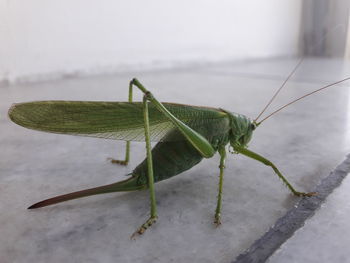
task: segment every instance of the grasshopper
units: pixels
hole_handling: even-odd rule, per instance
[[[248,143],[251,139],[253,133],[262,122],[289,105],[314,93],[350,79],[349,77],[316,90],[290,102],[272,113],[261,121],[257,120],[271,103],[300,64],[300,61],[257,118],[252,120],[245,116],[222,109],[170,103],[161,103],[136,79],[131,80],[129,86],[129,102],[70,101],[38,101],[13,104],[8,113],[11,120],[24,127],[36,130],[54,133],[87,136],[126,141],[126,152],[124,160],[110,160],[114,163],[127,166],[130,156],[130,141],[145,141],[146,147],[146,158],[132,172],[128,179],[110,184],[67,194],[51,198],[32,205],[27,209],[32,209],[87,196],[115,192],[149,189],[150,197],[150,217],[137,230],[133,235],[142,234],[158,219],[154,184],[179,174],[191,168],[197,164],[204,158],[211,158],[216,152],[220,154],[218,195],[214,218],[214,224],[221,225],[222,190],[227,147],[230,152],[244,155],[271,167],[276,174],[295,196],[308,197],[317,194],[313,192],[306,193],[297,191],[281,173],[273,163],[262,156],[248,149]],[[137,88],[144,94],[142,102],[133,102],[133,87]],[[151,150],[151,141],[159,142]]]

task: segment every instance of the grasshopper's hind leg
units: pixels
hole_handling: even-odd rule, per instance
[[[144,233],[151,225],[155,223],[158,217],[157,214],[156,202],[155,195],[154,182],[153,169],[153,165],[151,149],[150,138],[149,124],[148,105],[147,96],[145,95],[143,99],[143,108],[145,128],[145,136],[147,156],[148,188],[149,186],[150,196],[151,206],[150,213],[150,217],[143,225],[142,223],[141,227],[130,237],[133,238],[138,234],[140,235]]]
[[[126,146],[125,159],[123,160],[116,160],[118,159],[108,158],[108,160],[112,163],[122,165],[128,165],[130,158],[130,141],[128,141],[126,142]],[[132,80],[129,84],[129,89],[128,102],[132,102],[133,94],[132,88],[133,86]]]
[[[215,212],[214,221],[214,225],[215,223],[217,227],[218,226],[221,224],[221,217],[222,197],[223,180],[225,164],[226,155],[226,151],[224,146],[220,146],[218,152],[219,150],[220,158],[220,163],[219,167],[220,169],[219,184],[217,200],[217,206]]]
[[[138,80],[134,78],[130,83],[130,85],[134,85],[138,88],[144,93],[143,102],[144,123],[145,127],[145,134],[147,154],[148,178],[148,184],[150,192],[151,206],[151,213],[150,217],[135,233],[132,237],[136,234],[141,234],[150,226],[157,220],[157,216],[155,196],[154,185],[152,158],[150,142],[149,124],[148,109],[148,101],[154,105],[169,121],[171,121],[193,147],[199,152],[202,157],[209,158],[215,154],[215,150],[207,139],[197,132],[178,119],[165,108],[163,104],[158,101]]]
[[[124,166],[128,165],[130,158],[130,141],[127,141],[126,143],[126,147],[125,158],[124,160],[120,160],[111,158],[107,158],[111,163],[115,164],[124,165]]]

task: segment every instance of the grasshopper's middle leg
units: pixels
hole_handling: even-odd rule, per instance
[[[111,158],[109,158],[107,159],[111,161],[111,163],[122,165],[128,165],[130,158],[130,141],[126,141],[126,146],[125,159],[123,160],[119,160]],[[133,100],[133,84],[131,81],[129,84],[129,89],[128,102],[132,102]]]
[[[147,153],[147,165],[148,171],[147,169],[148,177],[148,185],[150,193],[151,208],[150,211],[150,218],[143,224],[141,226],[131,237],[132,239],[135,235],[139,234],[143,234],[147,229],[149,227],[154,223],[155,223],[158,217],[157,214],[156,202],[155,195],[154,182],[153,169],[153,165],[151,149],[150,138],[149,124],[148,105],[147,96],[145,95],[143,99],[143,112],[144,114],[145,132],[146,149]]]
[[[224,146],[220,146],[218,150],[218,151],[220,155],[220,162],[219,169],[220,167],[219,186],[217,200],[217,206],[215,211],[214,224],[216,224],[218,227],[221,223],[221,217],[222,197],[223,180],[225,164],[226,155],[226,151]]]

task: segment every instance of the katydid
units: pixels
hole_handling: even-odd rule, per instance
[[[336,82],[307,94],[291,102],[277,110],[258,123],[258,119],[275,97],[298,66],[297,65],[258,117],[252,120],[245,116],[218,108],[203,107],[170,103],[161,103],[136,79],[131,80],[129,87],[129,102],[66,101],[41,101],[13,104],[9,111],[9,116],[13,122],[27,128],[54,133],[96,137],[126,141],[126,151],[125,160],[112,160],[112,162],[127,165],[129,161],[130,147],[130,141],[145,141],[147,152],[145,160],[135,168],[128,179],[111,184],[54,197],[37,203],[28,208],[33,209],[65,201],[92,195],[115,192],[149,189],[150,195],[150,218],[134,233],[141,234],[157,220],[156,201],[154,183],[167,179],[189,169],[197,164],[204,158],[211,158],[217,151],[220,156],[220,169],[218,196],[214,219],[216,225],[221,224],[222,189],[227,145],[237,154],[242,154],[271,167],[294,195],[299,196],[313,196],[314,192],[306,193],[297,191],[280,172],[274,164],[262,156],[248,149],[247,143],[251,140],[253,131],[265,120],[287,106],[313,93],[345,81],[349,78]],[[133,87],[137,87],[140,91],[144,93],[143,102],[132,102]],[[150,145],[151,141],[158,142],[152,150]]]

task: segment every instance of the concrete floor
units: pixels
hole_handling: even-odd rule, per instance
[[[346,178],[341,186],[330,195],[327,201],[321,208],[316,215],[306,222],[305,226],[297,231],[294,236],[284,243],[271,257],[268,262],[270,263],[289,262],[350,262],[348,250],[350,242],[350,226],[349,222],[350,208],[349,202],[350,198],[349,187],[350,189],[350,178]]]
[[[215,228],[212,222],[216,201],[218,177],[218,156],[202,162],[191,170],[156,185],[159,221],[141,237],[133,241],[128,238],[133,232],[149,215],[148,192],[118,193],[84,198],[33,211],[25,210],[28,206],[40,200],[60,194],[122,180],[145,156],[144,143],[133,143],[131,153],[131,163],[126,168],[107,163],[106,158],[123,156],[124,142],[50,134],[25,129],[10,122],[6,114],[11,103],[38,100],[89,100],[126,101],[128,81],[135,76],[162,101],[219,107],[244,114],[252,118],[256,116],[297,62],[291,59],[235,63],[228,63],[181,69],[62,80],[0,87],[0,146],[0,200],[0,248],[1,262],[223,262],[231,262],[246,249],[300,199],[291,195],[270,168],[242,156],[230,155],[227,161],[225,174],[222,226]],[[274,162],[295,187],[301,191],[311,191],[350,151],[349,83],[341,87],[333,88],[303,100],[263,123],[255,132],[249,147]],[[335,60],[306,60],[268,112],[307,92],[350,75],[350,64]],[[282,257],[275,262],[298,262],[292,257],[283,257],[297,250],[296,245],[288,245],[289,240],[283,247]],[[321,210],[341,211],[348,202],[329,201]],[[312,226],[320,228],[319,235],[323,234],[324,220],[318,213]],[[316,249],[308,256],[308,261],[320,262]],[[333,250],[325,241],[320,249],[332,256]],[[350,228],[349,220],[343,220],[336,231]],[[347,251],[347,243],[339,242],[339,251]],[[308,240],[305,236],[298,245],[301,249]],[[345,182],[338,191],[347,191]],[[329,216],[329,224],[334,220]]]

